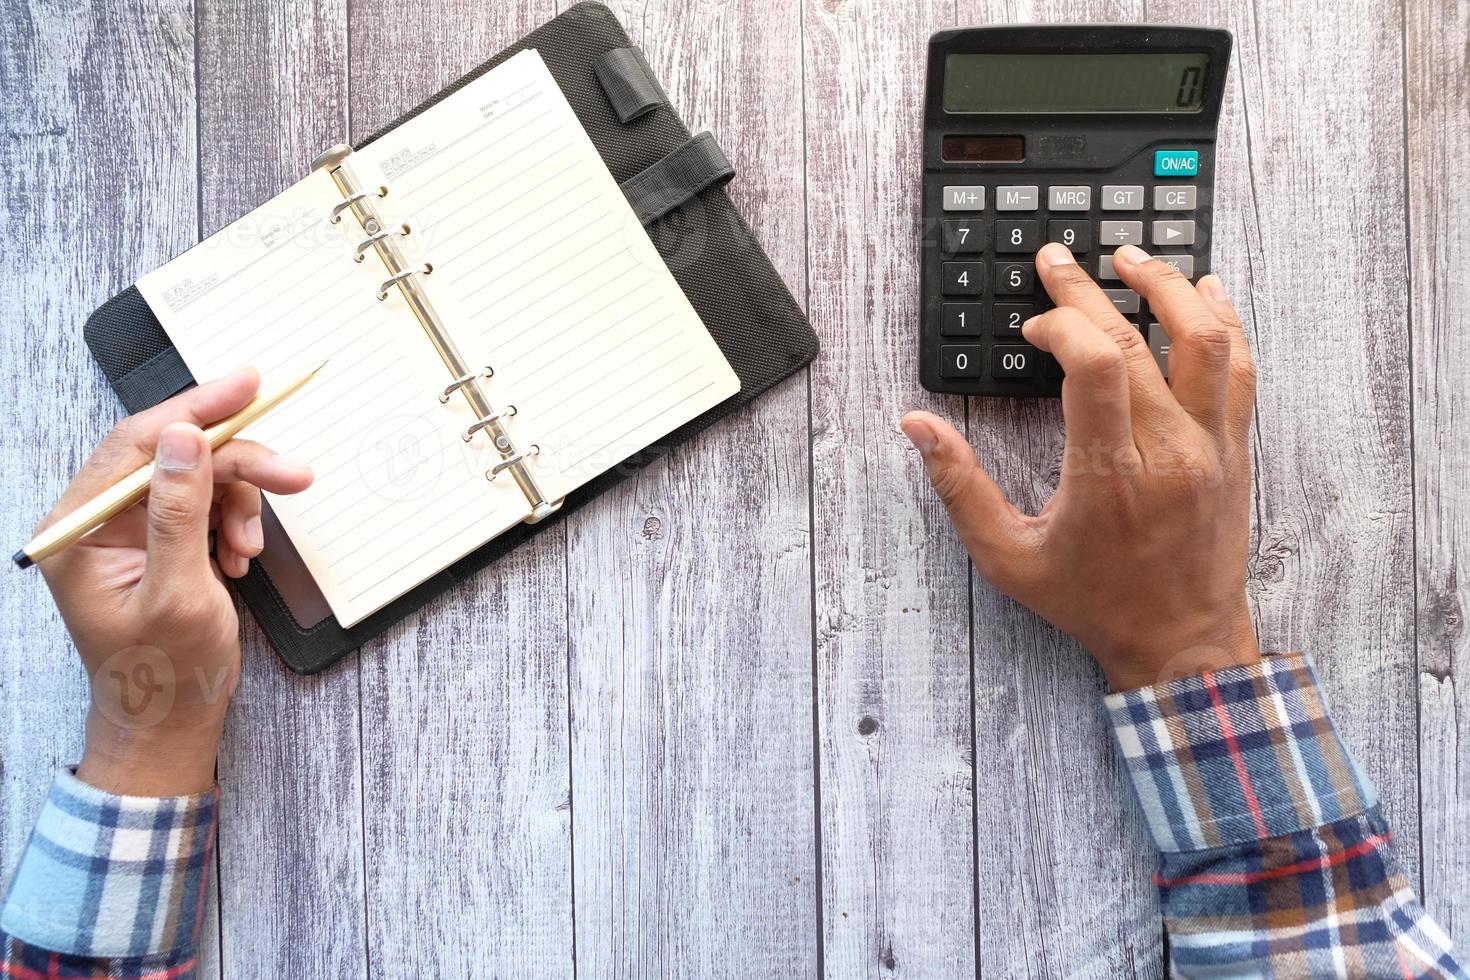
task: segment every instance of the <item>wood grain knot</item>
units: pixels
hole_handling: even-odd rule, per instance
[[[870,716],[864,716],[858,721],[857,730],[860,735],[867,736],[874,734],[879,728],[878,722]]]
[[[646,540],[655,541],[660,539],[662,535],[662,522],[657,516],[650,516],[645,519],[642,528],[642,535]]]

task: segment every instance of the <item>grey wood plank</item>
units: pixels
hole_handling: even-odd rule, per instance
[[[218,766],[222,792],[220,844],[221,954],[225,976],[345,976],[361,974],[364,959],[358,691],[356,659],[321,677],[299,679],[282,665],[246,612],[242,679],[228,721]],[[210,234],[301,178],[320,149],[341,139],[346,125],[346,10],[344,0],[305,5],[280,0],[244,5],[198,2],[200,193],[203,233]]]
[[[1228,26],[1236,38],[1232,107],[1230,160],[1217,174],[1216,254],[1222,256],[1222,275],[1242,314],[1258,363],[1256,537],[1249,584],[1263,650],[1307,650],[1317,659],[1340,731],[1377,786],[1395,833],[1394,850],[1413,880],[1418,867],[1417,689],[1414,651],[1413,518],[1408,357],[1404,348],[1408,325],[1403,106],[1402,93],[1401,4],[1364,1],[1309,7],[1280,0],[1252,4],[1149,0],[1150,18]]]
[[[973,602],[977,836],[980,975],[987,977],[1161,977],[1164,969],[1156,894],[1149,874],[1154,860],[1114,753],[1100,701],[1107,687],[1089,655],[1074,641],[975,577]],[[1064,438],[1059,402],[971,399],[968,430],[983,464],[1018,505],[1034,514],[1054,490]],[[1021,0],[996,7],[971,0],[959,0],[960,23],[1081,22],[1142,22],[1144,0]]]
[[[964,426],[964,400],[921,390],[915,367],[921,106],[927,36],[954,23],[950,3],[804,3],[810,287],[810,309],[825,348],[812,370],[814,542],[825,967],[829,977],[959,977],[975,973],[973,784],[968,563],[965,554],[897,422],[904,411],[923,407]]]
[[[568,566],[578,973],[584,977],[810,977],[817,961],[813,778],[807,385],[797,376],[684,446],[568,520]],[[729,191],[798,298],[805,279],[799,9],[783,0],[742,0],[718,5],[688,0],[613,5],[692,129],[710,128],[738,169]]]
[[[369,961],[374,976],[461,976],[568,977],[573,971],[566,655],[565,544],[560,528],[552,529],[364,648],[361,654]],[[358,140],[555,14],[550,1],[489,8],[457,2],[405,3],[353,0],[351,12],[352,136]]]
[[[1470,183],[1470,79],[1465,40],[1470,36],[1470,3],[1465,0],[1409,0],[1406,13],[1408,201],[1413,363],[1414,443],[1418,602],[1417,626],[1420,706],[1423,903],[1466,953],[1470,940],[1470,634],[1464,627],[1470,598],[1470,446],[1470,288],[1462,271],[1470,265],[1470,206],[1464,190]]]
[[[0,304],[11,316],[0,336],[0,460],[0,538],[22,543],[103,435],[123,413],[83,342],[82,324],[94,308],[133,279],[195,241],[197,227],[193,18],[189,2],[135,3],[84,6],[11,2],[0,22],[0,120],[0,224],[5,230],[8,269],[0,279]],[[88,694],[85,677],[39,573],[15,574],[0,596],[0,626],[8,639],[0,679],[0,877],[12,872],[54,772],[79,760]],[[201,941],[200,977],[219,976],[213,889]]]

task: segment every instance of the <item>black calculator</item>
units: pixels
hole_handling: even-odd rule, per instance
[[[1233,40],[1225,30],[1155,26],[1091,25],[1024,25],[942,31],[930,39],[924,113],[920,357],[920,381],[929,391],[992,396],[1057,396],[1064,374],[1055,359],[1025,342],[1019,328],[1026,319],[1053,306],[1035,275],[1034,254],[1045,242],[1061,242],[1100,284],[1121,314],[1141,331],[1165,372],[1169,342],[1137,293],[1123,286],[1113,271],[1112,252],[1124,243],[1140,246],[1195,280],[1209,271],[1216,129]]]

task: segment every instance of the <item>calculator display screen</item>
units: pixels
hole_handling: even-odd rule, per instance
[[[1195,112],[1201,109],[1209,55],[1202,52],[1162,52],[1154,53],[1077,54],[976,53],[947,55],[943,91],[944,110],[957,113]]]

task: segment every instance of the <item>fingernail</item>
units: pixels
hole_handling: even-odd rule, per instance
[[[1136,265],[1149,261],[1151,257],[1139,247],[1132,245],[1124,245],[1115,252],[1115,261],[1122,260],[1125,264]]]
[[[1030,340],[1030,334],[1035,328],[1040,319],[1040,316],[1033,316],[1024,321],[1021,325],[1020,330],[1023,336]]]
[[[937,438],[931,426],[920,420],[909,420],[901,424],[901,429],[921,455],[928,456],[937,444]]]
[[[186,425],[170,425],[160,432],[155,458],[156,465],[163,470],[171,472],[188,472],[197,469],[200,453],[200,442],[198,430]]]
[[[244,525],[244,536],[247,546],[257,551],[263,548],[263,531],[261,519],[258,515],[247,519]]]
[[[1071,251],[1061,243],[1048,243],[1041,248],[1037,254],[1037,260],[1042,264],[1055,267],[1064,265],[1075,264],[1075,259]]]
[[[1228,300],[1223,283],[1218,276],[1211,274],[1201,279],[1200,284],[1209,299],[1216,302],[1224,302]]]

